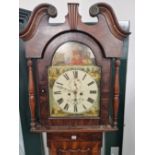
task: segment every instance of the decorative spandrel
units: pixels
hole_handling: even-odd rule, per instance
[[[100,89],[99,91],[100,85],[100,74],[101,72],[100,67],[96,66],[95,62],[95,58],[90,48],[83,44],[76,42],[67,42],[60,46],[56,51],[52,61],[52,65],[48,69],[48,78],[49,96],[50,116],[55,117],[64,117],[74,116],[79,117],[83,116],[86,117],[91,116],[95,117],[99,116],[100,103]]]

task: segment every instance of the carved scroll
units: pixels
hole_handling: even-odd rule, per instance
[[[89,12],[92,17],[93,17],[97,16],[100,12],[99,7],[97,5],[93,5],[92,7],[91,5]]]
[[[31,129],[33,130],[35,127],[35,120],[36,122],[35,115],[35,106],[36,108],[35,93],[34,82],[33,77],[32,64],[32,60],[30,59],[29,58],[27,63],[28,67],[28,77],[29,75],[28,79],[29,77],[29,82],[28,86],[29,92],[28,90],[29,94],[29,103],[31,115]]]
[[[114,128],[117,128],[118,122],[118,116],[119,102],[119,90],[120,92],[119,88],[120,90],[119,85],[119,73],[120,61],[121,60],[117,59],[115,61],[115,68],[114,83],[114,95],[113,108],[114,112],[113,110],[113,118],[114,124]]]
[[[52,17],[56,17],[57,15],[57,10],[53,5],[49,5],[48,10],[47,9],[48,14]]]

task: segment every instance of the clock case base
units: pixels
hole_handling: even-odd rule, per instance
[[[48,133],[47,135],[47,139],[48,139],[47,143],[49,150],[49,155],[99,155],[101,154],[102,142],[102,134],[101,132],[87,133],[69,132],[71,133]]]
[[[111,132],[116,131],[119,129],[109,126],[101,126],[103,125],[97,126],[75,126],[77,127],[71,126],[55,126],[47,127],[39,125],[35,127],[37,128],[31,129],[31,132],[37,133],[46,132],[47,134],[47,145],[49,149],[49,155],[101,155],[102,143],[102,135],[106,132]]]

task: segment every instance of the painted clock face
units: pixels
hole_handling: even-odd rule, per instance
[[[95,57],[91,49],[87,46],[81,43],[71,41],[63,44],[57,49],[53,57],[52,62],[48,69],[48,77],[49,99],[50,117],[98,117],[100,112],[100,86],[101,74],[101,70],[100,66],[97,66],[95,62]]]
[[[96,104],[98,95],[98,87],[96,82],[89,74],[84,71],[75,69],[71,70],[70,70],[63,73],[55,80],[53,87],[53,95],[54,99],[61,110],[66,113],[77,114],[79,114],[84,113],[88,111]]]

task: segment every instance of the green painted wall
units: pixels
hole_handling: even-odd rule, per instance
[[[26,155],[44,155],[43,143],[41,134],[35,134],[30,132],[30,112],[28,104],[28,82],[27,67],[26,62],[24,48],[23,43],[20,39],[19,41],[19,46],[20,44],[19,51],[19,109],[21,121],[23,135],[25,150]],[[24,28],[26,24],[29,17],[30,13],[29,11],[21,10],[20,8],[19,15],[19,24],[20,31]]]
[[[111,147],[119,147],[119,155],[123,154],[122,153],[122,146],[123,134],[123,130],[124,114],[124,109],[125,95],[125,91],[126,75],[126,66],[127,62],[126,59],[122,59],[121,61],[120,72],[120,104],[119,108],[118,123],[119,131],[111,133],[106,133],[105,138],[105,155],[110,155]]]

